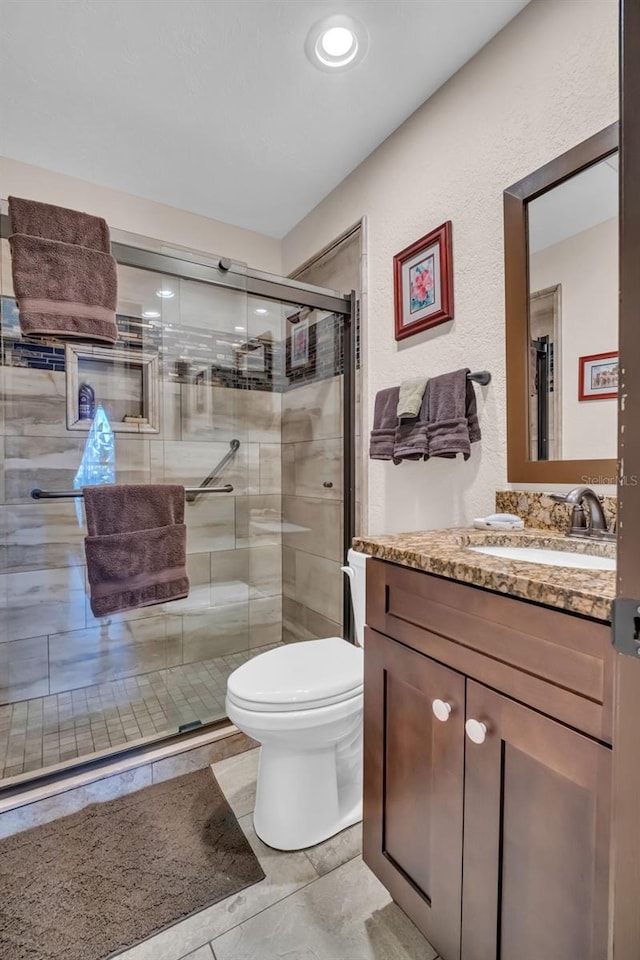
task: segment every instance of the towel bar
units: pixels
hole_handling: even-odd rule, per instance
[[[82,498],[83,494],[82,490],[65,491],[46,491],[36,488],[30,491],[30,495],[34,500],[49,499],[72,498]],[[220,487],[185,487],[185,494],[200,493],[208,494],[211,493],[228,493],[233,492],[234,488],[232,484],[227,484]]]
[[[477,383],[484,386],[488,385],[491,381],[491,373],[485,370],[473,373],[467,373],[467,379]]]

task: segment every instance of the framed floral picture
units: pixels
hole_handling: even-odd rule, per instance
[[[618,371],[619,367],[618,352],[610,352],[596,355],[585,356],[579,358],[579,401],[616,398],[618,394]]]
[[[395,255],[394,263],[395,339],[400,340],[452,319],[453,313],[452,223],[448,221]]]

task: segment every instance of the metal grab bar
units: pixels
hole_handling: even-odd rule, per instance
[[[199,495],[214,489],[209,486],[218,476],[221,471],[232,458],[234,457],[240,446],[240,442],[237,438],[230,441],[230,449],[202,482],[199,487],[189,488],[186,498],[187,502],[192,503],[197,501]]]
[[[74,498],[83,498],[83,494],[82,490],[65,491],[46,491],[36,488],[30,491],[31,497],[36,500],[47,499]],[[188,495],[196,493],[228,493],[233,492],[234,488],[230,483],[220,487],[209,487],[204,488],[198,487],[186,487],[184,492]]]

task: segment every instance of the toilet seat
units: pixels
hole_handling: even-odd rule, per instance
[[[256,712],[288,712],[310,710],[342,702],[359,696],[363,688],[363,650],[338,637],[288,644],[264,653],[244,664],[233,672],[228,680],[227,697],[230,702],[241,709]]]

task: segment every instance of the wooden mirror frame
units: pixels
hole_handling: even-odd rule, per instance
[[[558,483],[585,483],[585,477],[607,478],[613,484],[617,475],[617,461],[612,459],[554,460],[529,460],[528,374],[529,362],[529,284],[528,203],[581,171],[617,151],[619,147],[619,125],[617,121],[540,168],[504,191],[505,301],[507,404],[507,454],[509,482]]]

